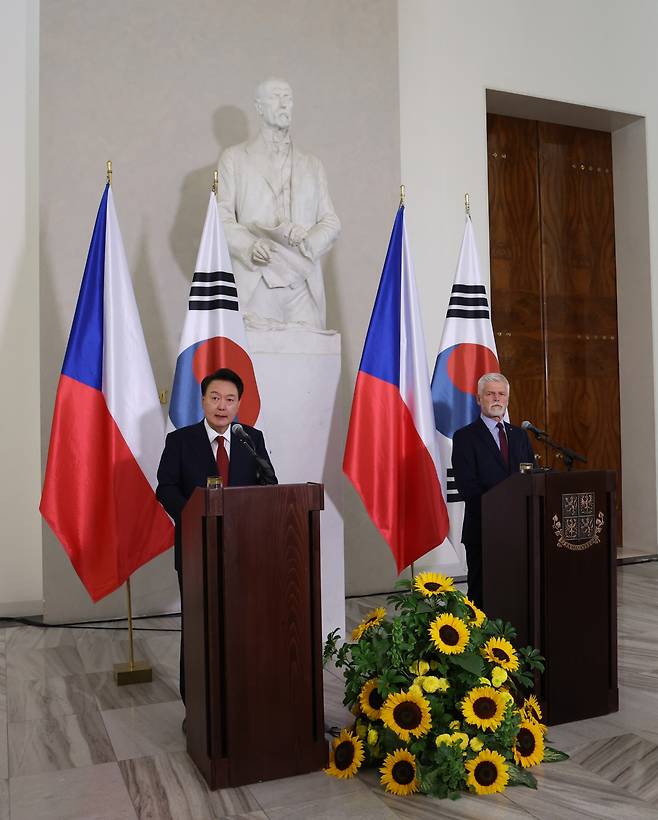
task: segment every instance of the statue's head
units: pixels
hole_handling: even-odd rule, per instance
[[[257,112],[264,123],[274,128],[285,129],[290,127],[292,119],[293,97],[292,90],[289,84],[283,79],[271,77],[260,83],[256,90],[255,105]]]

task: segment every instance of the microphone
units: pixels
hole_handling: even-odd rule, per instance
[[[531,432],[534,433],[537,438],[547,437],[548,435],[547,431],[542,430],[533,425],[530,421],[524,420],[521,425],[522,428]]]
[[[233,433],[247,449],[256,461],[259,467],[258,474],[259,479],[263,484],[272,485],[278,483],[272,466],[268,459],[261,457],[257,452],[253,441],[243,426],[239,423],[234,423],[231,428]]]
[[[252,449],[255,447],[251,438],[240,423],[234,423],[232,426],[232,432],[244,441],[251,445]]]

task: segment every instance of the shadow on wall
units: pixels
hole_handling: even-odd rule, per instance
[[[170,246],[184,280],[189,283],[193,270],[206,212],[209,195],[213,180],[213,173],[217,168],[219,157],[224,149],[248,139],[248,119],[243,110],[235,106],[228,105],[218,108],[212,117],[213,130],[219,148],[214,162],[191,171],[184,177],[181,187],[179,204],[170,234]]]

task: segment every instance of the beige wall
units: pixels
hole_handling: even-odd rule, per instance
[[[658,297],[658,280],[650,273],[650,259],[655,257],[658,238],[658,176],[645,173],[658,165],[658,97],[655,93],[658,69],[655,33],[658,29],[658,6],[649,0],[633,0],[624,4],[607,0],[556,0],[548,5],[516,0],[495,4],[480,0],[465,4],[456,0],[399,0],[401,134],[402,172],[407,188],[409,225],[429,351],[437,350],[463,223],[463,193],[470,192],[472,216],[484,271],[488,271],[486,88],[646,117],[613,133],[619,304],[619,338],[622,403],[623,496],[625,507],[624,545],[656,549],[655,379],[656,339],[651,320]],[[630,118],[611,118],[609,122],[628,122]]]
[[[105,160],[113,159],[115,198],[146,338],[159,387],[170,387],[187,295],[214,169],[222,149],[255,134],[257,122],[252,102],[256,84],[272,73],[289,79],[295,94],[293,137],[300,147],[322,158],[343,232],[325,267],[329,325],[342,331],[344,414],[348,412],[355,373],[399,195],[399,118],[397,58],[397,7],[394,0],[333,0],[278,0],[274,3],[161,0],[78,1],[41,4],[41,142],[42,430],[46,447],[56,385],[91,231],[104,180]],[[373,551],[383,560],[378,586],[391,576],[393,560],[351,492],[348,498],[348,574],[373,576]],[[44,543],[44,572],[58,591],[58,601],[88,614],[84,596],[58,544],[48,531]],[[97,607],[96,612],[124,604],[118,597]],[[362,544],[361,530],[368,532],[369,550]],[[63,608],[53,607],[50,615],[64,614]]]
[[[25,615],[40,611],[42,594],[41,559],[41,525],[37,509],[40,495],[40,450],[38,428],[40,394],[39,385],[38,238],[37,220],[38,160],[37,142],[38,134],[38,2],[34,0],[6,0],[0,8],[0,26],[2,45],[0,49],[0,156],[2,160],[2,183],[0,187],[0,381],[3,399],[0,407],[0,615]]]
[[[0,443],[3,468],[0,605],[8,613],[16,601],[31,607],[41,596],[41,538],[37,509],[41,458],[47,445],[54,393],[108,157],[115,162],[115,195],[158,385],[168,388],[211,174],[221,149],[254,133],[255,123],[250,101],[255,83],[269,72],[288,76],[296,92],[295,140],[323,159],[344,231],[327,267],[329,322],[343,333],[343,396],[345,416],[397,200],[398,182],[407,184],[407,218],[431,364],[438,345],[463,224],[463,193],[469,190],[481,261],[488,268],[485,90],[489,88],[631,113],[645,118],[614,133],[625,500],[628,541],[656,547],[655,341],[651,321],[658,296],[649,270],[658,235],[658,178],[644,174],[644,151],[650,170],[658,164],[656,29],[658,9],[651,0],[555,2],[548,6],[516,0],[500,3],[423,0],[278,0],[272,3],[159,0],[132,1],[66,0],[41,4],[41,318],[38,322],[35,225],[36,117],[37,0],[11,0],[2,5],[3,178],[0,196],[2,277],[0,283],[0,365],[8,398],[0,411],[3,432],[25,423],[26,409],[41,406],[42,451],[4,435]],[[387,550],[346,483],[346,568],[348,592],[376,591],[391,584],[395,570]],[[75,584],[60,549],[46,530],[45,566],[69,592]]]

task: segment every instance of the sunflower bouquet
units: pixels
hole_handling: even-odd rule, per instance
[[[480,794],[501,792],[509,785],[521,784],[536,788],[536,780],[530,769],[543,761],[562,760],[568,756],[547,746],[540,704],[531,692],[536,675],[544,671],[543,657],[532,647],[517,649],[514,645],[515,631],[509,624],[490,619],[456,588],[452,578],[427,571],[399,584],[400,591],[387,599],[397,613],[388,621],[383,607],[371,611],[352,633],[352,642],[340,645],[337,630],[329,635],[324,649],[325,663],[332,659],[344,672],[346,686],[344,702],[355,716],[355,722],[333,741],[327,773],[340,778],[353,777],[361,766],[378,766],[385,790],[403,796],[419,791],[439,797],[457,797],[465,789]]]

